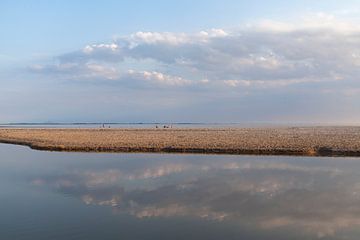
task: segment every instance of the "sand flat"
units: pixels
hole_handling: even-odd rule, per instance
[[[101,152],[156,152],[201,153],[238,154],[296,155],[307,156],[360,156],[360,127],[289,127],[287,128],[244,128],[222,129],[213,128],[173,129],[15,129],[9,128],[0,130],[0,142],[14,144],[27,145],[34,149],[56,151]]]

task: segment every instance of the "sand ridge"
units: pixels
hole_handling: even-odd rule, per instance
[[[27,145],[34,149],[56,151],[99,152],[161,152],[194,153],[241,154],[291,155],[308,156],[360,156],[360,127],[284,127],[280,128],[225,128],[221,129],[213,128],[169,129],[60,129],[24,129],[8,128],[0,129],[0,142],[14,144]]]

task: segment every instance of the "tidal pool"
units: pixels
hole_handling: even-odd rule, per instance
[[[185,239],[256,239],[284,240],[293,239],[360,239],[360,158],[336,158],[204,155],[158,154],[112,154],[45,152],[35,151],[25,147],[0,144],[0,239],[33,240],[50,239]]]

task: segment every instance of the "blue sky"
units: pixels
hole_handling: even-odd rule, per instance
[[[189,0],[177,1],[165,0],[149,1],[145,0],[133,1],[87,1],[83,0],[73,1],[51,1],[45,0],[31,1],[21,0],[17,1],[3,0],[0,4],[0,27],[4,33],[1,40],[2,45],[1,52],[14,57],[20,57],[24,54],[48,54],[71,50],[92,42],[107,41],[117,35],[124,35],[139,31],[151,31],[190,32],[213,28],[235,27],[249,21],[261,19],[288,19],[295,15],[299,15],[310,12],[334,12],[340,9],[347,10],[357,8],[358,1],[347,1],[323,0],[315,1],[311,0],[291,1],[282,0],[270,1],[257,0],[251,1],[227,0],[201,0],[193,1]]]
[[[0,28],[2,32],[0,40],[0,122],[41,121],[110,121],[129,122],[153,121],[250,122],[294,122],[354,124],[359,122],[360,84],[357,78],[360,63],[359,24],[360,3],[356,1],[307,0],[299,1],[233,1],[229,0],[217,1],[80,1],[5,1],[0,1]]]

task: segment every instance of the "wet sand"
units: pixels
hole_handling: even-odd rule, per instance
[[[360,127],[289,127],[287,128],[245,128],[223,129],[212,128],[206,129],[94,129],[0,129],[0,142],[14,144],[25,145],[37,150],[87,152],[158,152],[224,154],[243,154],[276,155],[323,156],[360,156]]]

